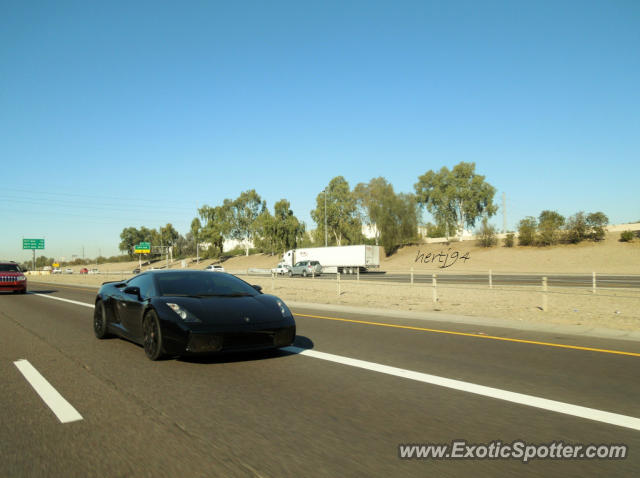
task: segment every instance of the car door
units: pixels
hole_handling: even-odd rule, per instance
[[[140,339],[142,336],[142,319],[143,315],[152,293],[152,286],[153,282],[150,274],[142,274],[128,281],[126,286],[123,290],[120,298],[119,311],[121,322],[127,333],[134,339]],[[133,293],[133,288],[139,288],[140,294]]]

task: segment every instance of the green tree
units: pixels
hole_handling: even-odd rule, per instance
[[[232,225],[232,210],[233,202],[229,199],[225,199],[222,205],[213,207],[206,205],[198,210],[202,225],[199,236],[201,244],[209,244],[203,255],[205,257],[211,257],[222,254],[223,250],[224,239],[230,237]]]
[[[291,209],[289,201],[282,199],[274,204],[274,208],[273,223],[274,241],[277,251],[284,252],[290,249],[297,248],[305,234],[305,228],[304,224],[300,222]]]
[[[482,219],[481,225],[477,233],[478,238],[480,245],[487,248],[496,245],[497,241],[496,232],[496,227],[488,223],[488,219],[485,215]]]
[[[568,242],[573,243],[578,243],[587,238],[588,236],[588,230],[587,221],[584,212],[579,212],[569,217],[566,223],[566,237]]]
[[[355,197],[344,177],[338,176],[332,179],[326,188],[326,218],[328,241],[330,245],[340,245],[360,242],[362,238],[362,224],[358,214]],[[316,200],[316,208],[311,211],[311,217],[318,226],[316,230],[318,241],[324,244],[325,226],[325,191],[318,193]]]
[[[589,234],[589,238],[595,241],[600,241],[604,239],[606,231],[605,227],[609,221],[607,216],[602,212],[596,212],[594,213],[590,213],[586,218],[587,227],[590,229]]]
[[[565,218],[556,211],[545,210],[540,213],[538,221],[538,230],[537,243],[544,246],[557,244],[560,239],[561,228],[564,226]]]
[[[504,239],[504,246],[510,248],[514,246],[514,242],[515,234],[512,232],[507,232],[507,233]]]
[[[418,206],[413,195],[401,194],[396,194],[392,185],[381,177],[371,179],[369,183],[360,183],[354,188],[354,192],[362,221],[375,231],[375,245],[381,243],[388,255],[394,252],[398,246],[417,237]]]
[[[437,173],[431,170],[418,178],[418,182],[414,185],[418,203],[429,211],[433,216],[437,224],[445,226],[448,235],[454,230],[461,234],[465,226],[474,228],[476,220],[484,214],[490,217],[495,214],[497,208],[493,203],[493,198],[496,192],[495,188],[485,181],[485,177],[475,173],[475,163],[460,162],[450,170],[446,167],[441,168]]]
[[[518,241],[519,245],[526,246],[534,245],[536,238],[537,222],[535,217],[529,216],[520,221],[518,225]]]
[[[375,235],[375,244],[378,246],[381,234],[380,226],[384,212],[384,199],[390,192],[393,193],[393,187],[382,177],[370,179],[369,183],[360,183],[355,187],[353,191],[360,214],[361,221],[371,229]]]
[[[254,240],[254,245],[262,252],[267,252],[273,255],[277,249],[276,240],[275,223],[274,218],[266,208],[258,216],[254,224],[254,231],[255,235]]]
[[[144,240],[143,233],[134,227],[128,227],[124,228],[120,235],[121,241],[119,245],[119,250],[127,254],[131,258],[135,257],[134,251],[134,247],[138,244]]]
[[[201,233],[202,225],[200,219],[196,216],[192,221],[190,227],[190,231],[191,237],[195,243],[197,243],[199,239],[200,231]]]
[[[231,237],[242,242],[244,244],[246,255],[249,255],[250,244],[254,239],[257,225],[256,221],[258,217],[266,208],[266,202],[262,201],[260,197],[254,189],[242,192],[238,198],[233,202],[231,210],[232,212],[232,218]]]

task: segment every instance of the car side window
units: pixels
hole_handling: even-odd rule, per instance
[[[150,298],[151,296],[155,295],[155,290],[152,276],[149,274],[144,274],[131,279],[127,284],[131,287],[140,287],[140,296],[144,299]]]

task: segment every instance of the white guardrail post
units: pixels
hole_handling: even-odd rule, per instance
[[[336,275],[337,279],[337,295],[339,298],[341,294],[340,279],[340,274],[339,269]]]
[[[437,274],[433,273],[432,276],[432,282],[433,296],[433,300],[434,306],[436,305],[438,300],[437,291],[437,282],[436,280]]]
[[[594,270],[592,273],[592,293],[595,294],[596,294],[596,273]]]
[[[411,267],[410,276],[410,285],[413,286],[414,282],[414,269],[415,268]]]
[[[547,311],[548,307],[547,288],[547,277],[542,277],[542,309],[545,313]]]

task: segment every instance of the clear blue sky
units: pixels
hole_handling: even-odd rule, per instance
[[[505,191],[510,228],[522,217],[552,208],[567,216],[579,211],[604,211],[613,223],[640,220],[640,1],[500,1],[198,2],[32,2],[3,0],[0,6],[0,258],[29,259],[30,253],[21,251],[21,237],[46,237],[45,255],[70,258],[74,255],[116,254],[121,230],[128,226],[156,227],[171,222],[183,234],[202,204],[216,205],[253,187],[272,206],[279,199],[288,198],[296,215],[314,229],[310,214],[317,195],[333,176],[343,175],[352,186],[382,175],[400,192],[411,192],[419,174],[470,160],[497,190],[497,203]]]

